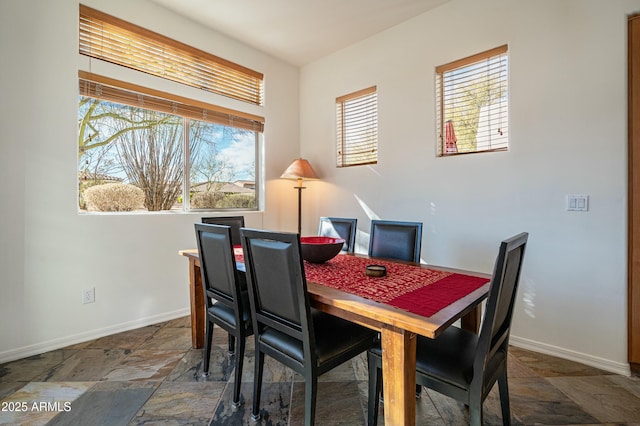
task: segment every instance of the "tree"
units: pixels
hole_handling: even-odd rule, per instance
[[[207,183],[207,191],[218,191],[223,183],[232,179],[236,173],[235,167],[230,159],[219,152],[217,140],[236,141],[253,132],[203,121],[194,120],[179,116],[87,97],[79,97],[79,131],[78,138],[79,172],[86,179],[80,187],[79,205],[83,208],[82,191],[92,185],[105,183],[105,177],[112,181],[119,180],[138,186],[145,194],[144,206],[150,211],[171,209],[180,197],[184,183],[186,166],[184,157],[186,120],[188,125],[190,180],[192,184],[200,180]],[[86,177],[91,177],[89,182]]]
[[[200,182],[204,182],[206,192],[218,191],[224,183],[232,178],[235,173],[234,167],[225,158],[221,156],[218,147],[217,140],[221,137],[227,136],[225,129],[232,129],[216,124],[197,121],[192,121],[190,127],[192,133],[190,139],[192,143],[189,150],[192,154],[192,160],[190,170],[190,181],[192,186]],[[198,142],[198,147],[194,147],[193,142]],[[194,130],[200,131],[196,135]]]
[[[477,147],[477,138],[480,115],[482,108],[501,101],[506,92],[506,87],[503,80],[492,80],[486,75],[481,75],[472,80],[462,88],[456,89],[461,95],[446,109],[444,122],[451,119],[455,125],[458,152],[469,152],[476,151]]]
[[[83,174],[95,177],[96,183],[101,183],[100,178],[106,174],[125,175],[128,182],[139,187],[145,194],[145,207],[151,211],[171,209],[181,191],[184,170],[182,130],[184,126],[182,117],[162,113],[137,107],[127,106],[93,98],[81,97],[79,104],[79,130],[78,141],[79,169]]]
[[[157,125],[157,121],[140,120],[136,121],[122,114],[122,110],[127,107],[98,99],[80,96],[79,109],[78,156],[80,158],[90,151],[102,147],[107,147],[125,133],[148,128]],[[127,126],[121,126],[116,130],[110,123],[114,124],[120,122],[128,122]]]
[[[182,118],[153,111],[139,108],[129,107],[130,120],[122,120],[119,124],[127,126],[131,122],[154,122],[155,125],[121,133],[115,146],[118,157],[129,182],[142,189],[145,195],[144,205],[150,211],[169,210],[175,203],[181,192],[184,173],[183,151]]]

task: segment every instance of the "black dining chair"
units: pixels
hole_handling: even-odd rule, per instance
[[[318,235],[344,239],[345,243],[342,250],[344,252],[353,253],[355,248],[355,243],[357,228],[357,218],[352,218],[320,217],[318,231]]]
[[[453,326],[447,328],[441,335],[434,339],[418,336],[416,354],[416,382],[463,403],[469,407],[469,424],[475,426],[483,425],[483,403],[496,381],[498,382],[503,424],[508,426],[511,420],[507,376],[507,357],[512,316],[525,249],[529,233],[521,233],[501,243],[494,269],[480,332],[476,334]],[[381,347],[377,346],[368,351],[369,390],[368,425],[377,425],[381,376],[382,354]]]
[[[260,420],[260,403],[264,358],[266,354],[305,377],[305,425],[314,425],[318,376],[338,366],[370,348],[376,339],[376,332],[356,324],[311,308],[303,264],[300,252],[300,238],[298,234],[268,232],[243,228],[241,231],[255,337],[255,369],[252,420]]]
[[[200,220],[205,224],[210,224],[228,226],[231,228],[231,242],[233,246],[240,246],[241,242],[240,229],[245,226],[244,220],[244,216],[220,216],[218,217],[204,217]],[[230,332],[229,337],[229,352],[234,353],[235,340],[234,336]],[[245,290],[246,292],[246,283],[243,276],[243,281]],[[247,305],[246,309],[248,309]]]
[[[210,224],[230,226],[231,228],[231,237],[232,245],[237,246],[241,245],[240,229],[245,226],[244,216],[223,216],[219,217],[202,217],[201,221],[206,224]]]
[[[208,377],[212,342],[213,328],[215,323],[229,334],[229,351],[233,353],[233,347],[237,340],[237,349],[235,353],[235,380],[234,385],[232,407],[236,410],[240,405],[240,390],[246,337],[253,335],[253,325],[251,320],[248,293],[245,274],[237,270],[231,239],[231,227],[222,225],[195,224],[195,229],[199,253],[206,311],[206,324],[205,347],[203,357],[203,375]]]
[[[388,220],[371,220],[371,226],[368,256],[375,257],[408,261],[416,263],[420,263],[421,250],[422,222],[386,221]],[[416,385],[416,397],[420,399],[422,390],[420,385]]]
[[[370,240],[368,254],[368,256],[408,261],[419,263],[420,259],[422,232],[422,222],[416,222],[390,221],[382,220],[371,220]]]

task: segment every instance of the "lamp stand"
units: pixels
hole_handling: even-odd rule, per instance
[[[297,230],[299,235],[301,235],[301,219],[302,197],[302,190],[306,188],[302,186],[302,179],[298,179],[298,185],[293,188],[298,190],[298,226]]]
[[[293,188],[298,190],[298,229],[297,229],[299,236],[301,233],[301,221],[302,199],[302,189],[306,189],[302,185],[304,179],[310,179],[312,180],[319,179],[317,175],[307,160],[301,158],[297,158],[291,164],[280,177],[283,179],[293,179],[297,180],[297,185]]]

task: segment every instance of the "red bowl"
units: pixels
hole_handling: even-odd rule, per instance
[[[333,258],[342,250],[345,240],[340,238],[327,237],[321,236],[300,237],[301,245],[301,253],[303,259],[313,263],[323,263]]]

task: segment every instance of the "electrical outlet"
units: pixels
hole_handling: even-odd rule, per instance
[[[82,290],[82,302],[83,304],[94,303],[95,301],[95,289],[96,288],[92,287],[91,288],[87,288]]]

